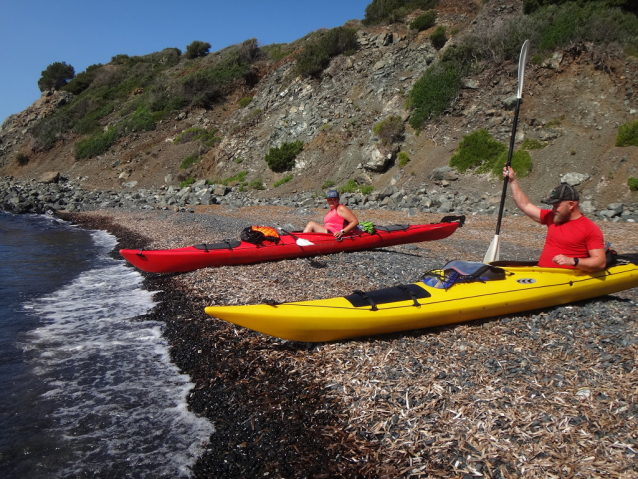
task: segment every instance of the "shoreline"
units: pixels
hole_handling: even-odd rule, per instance
[[[446,240],[372,251],[233,267],[213,268],[177,275],[143,274],[148,290],[162,290],[150,318],[164,322],[173,360],[196,384],[188,399],[190,410],[209,418],[217,429],[193,471],[193,477],[249,477],[267,474],[274,477],[401,476],[423,477],[482,474],[489,477],[559,475],[615,474],[621,477],[637,473],[638,374],[636,368],[638,330],[633,319],[638,311],[638,289],[570,305],[443,327],[339,342],[311,344],[277,340],[206,316],[202,308],[212,302],[261,302],[266,298],[285,301],[327,297],[414,281],[426,269],[440,266],[448,259],[479,260],[493,237],[493,217],[470,216],[465,226]],[[201,243],[202,235],[238,236],[243,225],[291,222],[296,226],[323,214],[321,209],[304,216],[286,208],[227,208],[217,207],[200,208],[195,214],[151,211],[124,212],[116,210],[59,214],[84,227],[107,230],[118,237],[118,248],[162,248]],[[506,218],[502,257],[527,260],[540,250],[545,231],[526,218]],[[635,252],[636,225],[599,223],[620,253]],[[403,212],[361,211],[362,218],[379,224],[436,222],[440,215],[408,216]]]

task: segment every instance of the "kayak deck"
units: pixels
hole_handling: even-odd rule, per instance
[[[278,243],[266,241],[259,245],[241,241],[226,241],[214,244],[205,244],[175,249],[157,250],[143,250],[121,249],[120,254],[134,266],[144,271],[155,273],[174,273],[191,271],[202,268],[246,264],[327,254],[362,250],[416,242],[441,240],[453,234],[463,221],[465,217],[453,217],[457,219],[438,223],[418,225],[396,225],[385,232],[380,226],[376,232],[371,234],[363,232],[346,236],[338,241],[332,234],[316,233],[283,233]]]
[[[613,293],[638,286],[638,265],[630,263],[613,266],[603,271],[591,274],[578,270],[524,266],[505,267],[506,279],[482,282],[459,283],[447,289],[438,289],[419,282],[405,286],[423,293],[393,301],[382,303],[374,301],[361,305],[360,301],[353,304],[352,295],[327,299],[269,305],[223,306],[209,306],[205,312],[211,316],[279,338],[310,342],[327,341],[431,327],[559,305]],[[391,296],[390,288],[367,294],[384,292]]]

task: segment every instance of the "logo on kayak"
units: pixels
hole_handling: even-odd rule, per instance
[[[523,284],[532,284],[536,282],[536,280],[531,278],[520,278],[522,279],[518,279],[517,282]]]

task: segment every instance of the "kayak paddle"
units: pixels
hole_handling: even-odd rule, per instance
[[[295,239],[297,245],[300,246],[310,246],[315,244],[306,239],[298,237],[288,231],[287,231],[282,228],[279,230],[285,234],[289,235],[294,239]]]
[[[522,46],[519,60],[518,71],[518,81],[517,100],[515,109],[515,113],[506,166],[510,167],[513,153],[520,105],[522,97],[523,83],[526,57],[529,45],[529,40],[526,40]],[[504,179],[496,230],[495,235],[485,255],[483,262],[488,263],[499,260],[500,252],[500,240],[499,236],[505,201],[508,183],[508,179],[506,176]]]

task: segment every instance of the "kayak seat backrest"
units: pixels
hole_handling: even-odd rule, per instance
[[[464,224],[466,219],[465,215],[447,215],[449,216],[444,216],[440,221],[440,223],[454,222],[458,222],[461,228]]]
[[[344,297],[355,307],[371,306],[374,311],[378,305],[402,301],[407,301],[412,300],[418,306],[418,299],[430,297],[430,293],[416,284],[407,284],[368,292],[356,291],[352,294]]]
[[[501,280],[505,278],[506,274],[504,269],[491,265],[478,262],[456,261],[451,261],[442,268],[431,270],[425,273],[422,282],[431,287],[442,289],[447,289],[457,283],[478,281],[482,282],[496,280]]]
[[[381,226],[374,226],[377,231],[391,232],[398,231],[407,231],[410,225],[409,225],[395,224],[397,225]]]
[[[228,249],[232,250],[232,249],[237,247],[241,245],[241,241],[233,240],[226,240],[223,242],[211,244],[206,244],[194,245],[195,248],[207,251],[209,250]]]
[[[607,242],[605,246],[606,264],[606,268],[608,268],[612,266],[617,263],[617,259],[618,255],[617,251],[612,248],[611,243]]]

